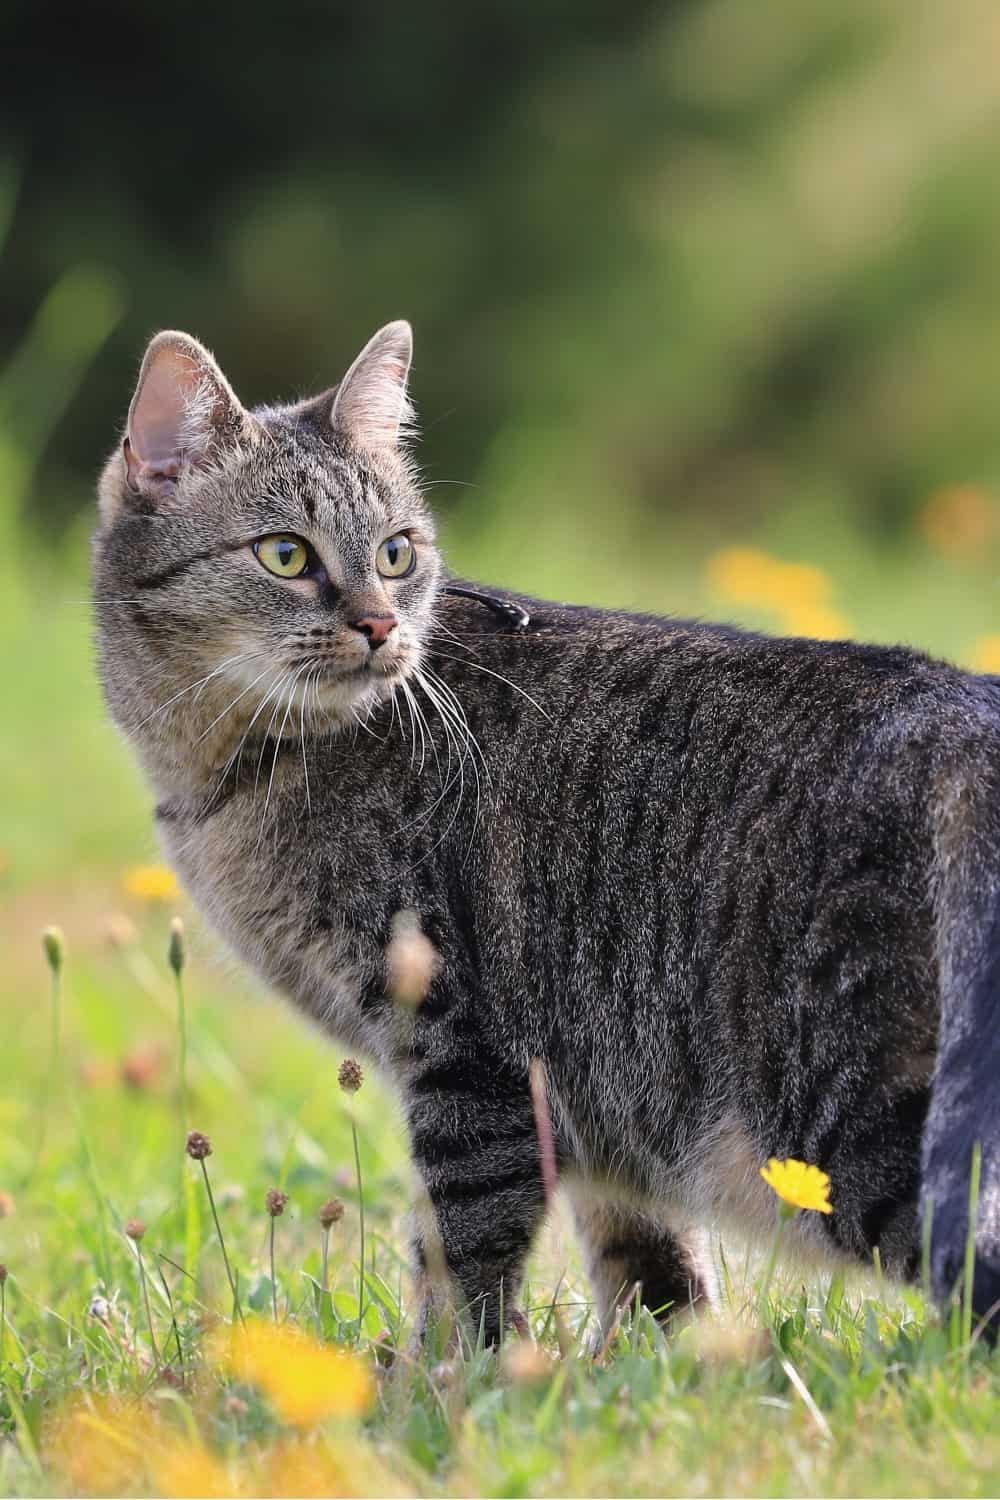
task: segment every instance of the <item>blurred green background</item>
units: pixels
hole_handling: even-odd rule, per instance
[[[993,0],[573,0],[488,0],[472,5],[351,4],[102,6],[89,11],[10,0],[0,171],[0,505],[10,546],[0,550],[0,619],[8,668],[0,738],[2,887],[17,903],[34,889],[91,890],[153,852],[147,797],[101,711],[91,665],[86,567],[94,475],[123,418],[145,339],[161,325],[187,327],[214,348],[244,401],[292,396],[333,383],[370,331],[390,317],[409,316],[417,335],[413,388],[424,425],[420,454],[456,570],[565,598],[726,617],[764,628],[906,640],[973,665],[1000,666],[1000,428],[997,417],[1000,353],[1000,10]]]

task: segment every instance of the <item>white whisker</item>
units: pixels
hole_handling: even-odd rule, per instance
[[[446,660],[456,662],[469,669],[481,672],[494,678],[510,687],[532,705],[547,721],[552,722],[551,717],[531,695],[518,685],[502,674],[476,663],[459,658],[455,658],[447,653],[429,650],[427,654]]]
[[[248,695],[259,682],[275,669],[273,665],[270,665],[254,679],[249,686],[243,689],[209,725],[198,737],[193,743],[197,744],[201,743],[222,719],[244,698]]]
[[[178,700],[196,689],[203,689],[205,685],[235,663],[258,659],[266,653],[260,652],[254,653],[239,653],[225,660],[204,676],[191,683],[173,695],[155,709],[144,719],[136,725],[127,727],[128,734],[136,734]]]

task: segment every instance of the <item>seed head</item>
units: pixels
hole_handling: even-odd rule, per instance
[[[406,910],[397,913],[392,919],[390,940],[386,949],[386,959],[389,994],[399,1003],[415,1008],[422,1004],[440,967],[440,958],[434,946],[421,930],[418,916],[413,910]]]
[[[157,1047],[141,1046],[133,1049],[122,1058],[119,1065],[119,1075],[123,1084],[129,1088],[138,1091],[145,1091],[153,1086],[162,1067],[162,1055]]]
[[[65,940],[61,929],[57,926],[49,926],[42,932],[42,943],[44,952],[50,968],[54,975],[58,975],[62,969],[65,950]]]
[[[4,1285],[8,1278],[8,1269],[6,1265],[0,1262],[0,1286]]]
[[[146,1232],[146,1226],[143,1221],[136,1219],[129,1219],[125,1225],[125,1235],[130,1239],[137,1243],[142,1240]]]
[[[194,1160],[202,1161],[212,1154],[212,1146],[208,1137],[200,1131],[194,1130],[188,1133],[186,1144],[186,1152]]]
[[[108,1299],[100,1294],[94,1294],[88,1307],[88,1314],[94,1317],[99,1321],[107,1325],[110,1321],[112,1310],[112,1306]]]
[[[138,933],[135,925],[128,916],[119,912],[108,914],[104,926],[104,932],[108,942],[112,947],[119,949],[131,946],[138,941]]]
[[[342,1062],[338,1074],[339,1087],[346,1093],[351,1094],[356,1093],[362,1086],[364,1079],[364,1074],[361,1066],[354,1058],[347,1058]]]
[[[178,915],[171,920],[168,947],[168,962],[175,975],[180,976],[184,967],[186,955],[183,921]]]
[[[270,1189],[266,1195],[266,1205],[269,1215],[273,1218],[281,1216],[288,1201],[288,1193],[275,1189]]]
[[[332,1198],[321,1206],[319,1214],[319,1220],[323,1229],[329,1229],[343,1217],[344,1207],[342,1201],[337,1198]]]

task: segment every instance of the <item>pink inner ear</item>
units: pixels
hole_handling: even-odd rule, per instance
[[[175,475],[184,450],[185,429],[189,427],[188,411],[202,375],[195,361],[176,348],[166,347],[158,353],[146,374],[138,391],[130,414],[128,434],[131,449],[142,471],[168,475],[172,470]]]

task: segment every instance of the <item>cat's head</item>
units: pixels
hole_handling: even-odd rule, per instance
[[[148,760],[181,766],[197,745],[199,759],[217,762],[232,740],[245,733],[279,735],[307,713],[340,727],[363,717],[418,668],[443,572],[429,515],[404,446],[411,410],[406,393],[413,341],[408,323],[395,321],[373,336],[336,388],[294,405],[245,410],[210,352],[188,335],[169,331],[155,336],[144,357],[123,441],[106,466],[100,485],[100,525],[95,541],[95,589],[102,674],[112,711]]]

